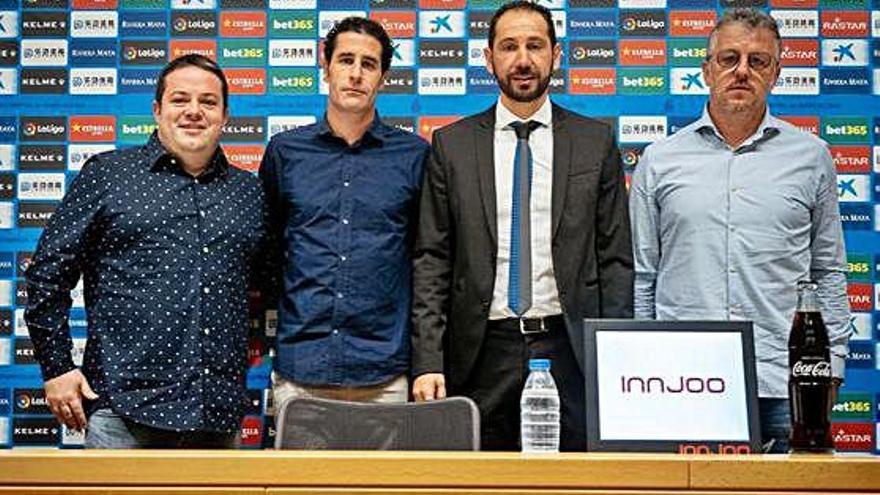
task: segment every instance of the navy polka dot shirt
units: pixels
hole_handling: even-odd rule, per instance
[[[71,303],[70,292],[83,275],[89,334],[83,364],[83,372],[100,398],[86,407],[90,411],[106,406],[139,423],[170,430],[231,432],[237,429],[244,409],[248,318],[248,290],[250,270],[264,239],[264,197],[257,177],[230,166],[219,150],[206,171],[195,178],[188,174],[162,146],[155,133],[144,146],[97,155],[86,163],[43,233],[27,273],[28,305],[25,318],[46,381],[74,369],[67,317]]]

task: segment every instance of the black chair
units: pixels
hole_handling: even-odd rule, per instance
[[[480,442],[479,412],[474,402],[466,397],[452,397],[444,400],[414,403],[387,404],[363,403],[315,398],[296,398],[283,402],[276,417],[275,449],[331,450],[479,450]]]

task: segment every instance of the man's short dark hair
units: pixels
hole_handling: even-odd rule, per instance
[[[387,72],[390,67],[393,55],[394,49],[393,45],[389,36],[381,24],[366,18],[353,16],[342,19],[334,26],[327,35],[324,46],[324,54],[325,62],[329,68],[336,45],[336,40],[339,35],[346,32],[351,32],[368,35],[376,39],[382,47],[381,60],[382,73]]]
[[[513,10],[522,10],[534,12],[542,16],[547,24],[548,34],[552,46],[556,45],[557,41],[554,24],[551,11],[545,7],[527,0],[515,0],[501,6],[494,14],[490,21],[488,40],[489,48],[493,48],[496,32],[496,27],[499,20],[506,12]]]
[[[199,68],[211,73],[217,77],[221,82],[223,106],[224,110],[228,110],[228,84],[224,74],[218,64],[212,60],[200,54],[188,54],[177,58],[167,64],[161,71],[156,88],[155,101],[161,106],[162,99],[165,88],[165,81],[168,75],[177,70],[186,67],[191,66]]]

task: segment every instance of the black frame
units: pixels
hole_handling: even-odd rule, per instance
[[[761,440],[753,332],[752,321],[718,321],[696,320],[672,321],[639,320],[585,319],[583,328],[584,348],[587,436],[587,451],[623,452],[680,452],[683,441],[631,440],[602,440],[599,436],[599,402],[597,382],[597,357],[596,334],[602,331],[641,331],[712,332],[739,333],[741,337],[749,434],[748,447],[752,453],[761,453]],[[746,442],[716,441],[705,439],[694,440],[691,444],[710,445],[742,446]]]

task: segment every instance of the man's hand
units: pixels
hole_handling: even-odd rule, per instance
[[[416,401],[426,401],[438,399],[446,399],[445,379],[443,373],[427,373],[419,376],[413,381],[413,396]]]
[[[77,368],[45,382],[44,387],[49,408],[58,421],[72,429],[81,431],[85,429],[87,421],[82,404],[82,397],[93,401],[99,396],[92,390],[85,377]]]

